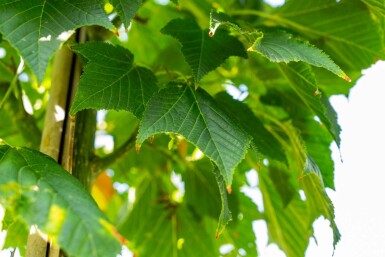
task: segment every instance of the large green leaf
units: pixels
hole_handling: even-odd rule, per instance
[[[325,125],[333,137],[336,142],[339,147],[340,145],[340,132],[341,130],[338,124],[336,114],[332,107],[324,97],[321,92],[318,92],[314,75],[311,70],[309,66],[303,63],[293,63],[286,65],[280,65],[282,71],[292,88],[303,102],[307,106],[314,112]]]
[[[229,56],[238,56],[247,58],[247,54],[241,42],[236,39],[235,37],[229,36],[227,32],[222,30],[218,30],[213,37],[209,37],[209,30],[201,30],[198,24],[194,20],[186,19],[174,19],[167,24],[161,31],[162,33],[170,35],[178,39],[182,46],[182,51],[188,64],[192,67],[194,77],[197,83],[209,72],[215,69],[223,63]]]
[[[141,118],[145,107],[149,99],[157,89],[157,82],[156,78],[150,70],[133,64],[133,56],[130,51],[120,46],[115,46],[105,43],[94,42],[73,46],[73,49],[88,61],[85,67],[84,72],[79,83],[79,88],[75,98],[74,103],[71,109],[71,113],[75,113],[83,109],[91,108],[96,109],[105,109],[126,110],[132,112],[137,118]]]
[[[280,26],[286,26],[313,40],[317,40],[317,45],[321,45],[323,50],[329,54],[339,65],[355,70],[360,70],[371,65],[376,58],[383,58],[383,43],[382,34],[380,30],[379,24],[374,22],[368,9],[361,1],[354,0],[344,0],[340,1],[328,0],[317,0],[313,1],[301,0],[287,0],[285,5],[278,9],[272,17]]]
[[[51,158],[39,152],[25,148],[18,149],[3,145],[0,149],[0,202],[7,210],[12,212],[25,222],[28,226],[37,225],[39,229],[46,233],[70,255],[81,257],[115,256],[120,250],[120,245],[117,234],[114,229],[105,218],[91,197],[80,183],[61,167]]]
[[[189,86],[174,86],[162,90],[151,99],[144,114],[137,138],[137,144],[140,145],[149,137],[156,134],[171,132],[180,134],[201,149],[218,167],[225,181],[227,186],[231,185],[233,171],[236,166],[243,158],[250,143],[250,138],[224,111],[223,112],[210,95],[200,88],[196,90]]]
[[[116,9],[117,12],[119,16],[123,22],[126,28],[127,27],[128,27],[132,19],[137,11],[140,7],[142,3],[142,0],[111,0],[111,2]]]
[[[62,1],[48,0],[10,1],[6,0],[0,0],[0,30],[3,34],[4,38],[10,41],[13,46],[18,50],[29,65],[37,77],[39,81],[42,81],[50,58],[63,41],[65,41],[73,32],[73,30],[82,26],[93,25],[99,25],[108,28],[112,28],[112,24],[108,20],[98,0]]]
[[[350,81],[350,78],[331,60],[329,56],[311,44],[293,38],[289,33],[282,31],[277,31],[273,32],[265,32],[262,37],[257,40],[249,49],[249,51],[255,51],[266,57],[271,61],[276,62],[283,62],[288,63],[294,61],[296,62],[301,61],[308,63],[315,66],[322,67],[332,72],[346,80]]]

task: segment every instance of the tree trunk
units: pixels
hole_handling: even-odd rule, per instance
[[[74,160],[85,159],[76,155],[83,155],[83,151],[74,150],[75,121],[75,117],[69,115],[71,104],[75,94],[81,71],[81,66],[78,59],[66,45],[65,45],[56,53],[52,73],[50,94],[41,142],[40,151],[52,157],[68,171],[72,174],[72,168],[74,164]],[[50,241],[46,236],[41,234],[36,227],[31,229],[27,244],[26,257],[54,257],[65,256],[65,254]],[[84,42],[86,38],[85,28],[81,28],[77,33],[77,42]],[[89,183],[85,183],[81,180],[84,184],[86,188],[89,188]],[[82,122],[79,123],[80,130],[83,130]],[[93,143],[90,151],[93,150]],[[87,172],[87,170],[82,170],[82,172]],[[88,142],[92,141],[89,138]],[[94,137],[94,130],[92,135]]]

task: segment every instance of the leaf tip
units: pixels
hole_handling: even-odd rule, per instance
[[[351,78],[349,78],[345,73],[342,78],[347,81],[350,82],[352,81]]]
[[[150,144],[152,144],[154,140],[154,136],[150,136],[149,141],[150,139]]]
[[[232,192],[232,188],[230,184],[228,187],[227,185],[227,190],[228,194],[231,194]]]
[[[139,154],[141,146],[140,145],[136,145],[135,148],[137,154]]]

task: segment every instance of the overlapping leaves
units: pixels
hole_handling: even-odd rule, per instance
[[[157,89],[156,78],[151,71],[145,68],[136,66],[133,62],[134,57],[129,50],[119,46],[115,46],[105,43],[101,43],[93,42],[74,46],[73,49],[88,61],[79,83],[79,88],[72,107],[71,112],[75,113],[83,109],[91,108],[96,109],[105,109],[126,110],[132,112],[137,118],[141,118],[145,107],[149,99]]]
[[[125,26],[126,27],[128,27],[132,19],[137,11],[140,7],[142,3],[142,0],[131,0],[127,1],[123,0],[111,0],[111,2],[114,6],[115,7],[118,14]]]
[[[73,33],[73,30],[82,26],[93,25],[99,25],[108,28],[112,28],[112,24],[108,20],[98,0],[68,1],[42,0],[20,1],[14,1],[0,0],[0,31],[9,42],[18,50],[29,65],[37,77],[39,81],[42,81],[50,58],[60,45],[64,41]]]
[[[234,100],[231,96],[224,92],[222,92],[216,95],[216,99],[238,122],[242,126],[244,130],[252,136],[253,142],[257,148],[257,151],[262,153],[267,156],[278,160],[285,163],[286,159],[285,154],[279,142],[264,126],[261,120],[258,119],[247,105],[241,102]]]
[[[37,225],[39,229],[46,233],[71,256],[88,257],[115,256],[120,250],[120,245],[117,234],[112,226],[105,218],[91,197],[80,183],[57,164],[53,159],[36,151],[24,148],[18,149],[3,145],[0,149],[0,188],[1,204],[9,211],[23,220],[28,226]],[[97,247],[102,244],[106,247]]]
[[[336,114],[334,110],[330,104],[329,104],[327,99],[322,102],[324,96],[318,91],[314,75],[311,71],[310,67],[303,63],[292,63],[294,64],[284,65],[280,66],[283,73],[286,77],[289,83],[293,89],[306,106],[308,106],[320,119],[325,125],[333,137],[339,147],[340,144],[340,132],[341,130],[337,122]]]
[[[359,70],[367,67],[372,64],[374,59],[384,57],[381,51],[384,47],[382,37],[382,33],[364,4],[360,1],[335,1],[331,0],[321,1],[291,0],[285,2],[285,5],[277,9],[275,13],[274,18],[280,25],[288,27],[309,38],[316,40],[323,46],[322,49],[326,52],[338,58],[339,64],[349,68]],[[379,5],[377,1],[364,1],[368,3]]]
[[[350,78],[342,71],[340,67],[333,62],[328,55],[309,43],[296,39],[290,34],[284,31],[279,30],[264,32],[253,29],[246,31],[239,27],[232,18],[223,13],[219,13],[215,11],[212,11],[210,17],[210,32],[213,36],[220,25],[225,25],[245,36],[251,45],[248,49],[248,51],[257,52],[274,62],[281,62],[288,63],[293,61],[296,62],[300,61],[308,63],[315,66],[324,68],[332,72],[343,79],[350,81]]]

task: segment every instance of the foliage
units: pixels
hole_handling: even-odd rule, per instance
[[[263,220],[267,223],[269,242],[274,243],[289,257],[303,256],[313,233],[313,223],[320,215],[329,220],[334,236],[334,248],[340,238],[332,204],[324,188],[334,189],[334,168],[329,147],[333,141],[340,146],[340,130],[335,112],[329,102],[329,97],[336,94],[347,94],[363,70],[384,56],[385,7],[381,1],[367,0],[287,0],[282,7],[272,7],[262,1],[210,0],[161,2],[153,0],[103,0],[60,1],[48,0],[15,1],[0,0],[0,50],[6,54],[0,58],[0,204],[6,211],[1,227],[8,231],[5,247],[17,247],[25,254],[28,229],[34,224],[69,256],[116,256],[122,243],[138,256],[258,256],[252,224],[256,220]],[[71,73],[67,81],[76,81],[77,58],[81,59],[82,73],[77,84],[61,100],[72,104],[64,112],[66,122],[75,121],[75,133],[71,169],[76,177],[70,175],[53,159],[36,150],[49,125],[43,118],[54,108],[50,103],[59,70],[53,63],[66,64]],[[263,203],[252,202],[250,195],[244,193],[248,187],[262,191]],[[94,146],[102,137],[113,138],[113,147]],[[91,110],[100,110],[96,134],[94,128],[95,116]],[[67,60],[58,52],[66,50],[76,55]],[[63,165],[64,147],[60,146],[58,162]],[[93,183],[91,192],[87,192],[84,177]],[[251,181],[248,174],[257,172],[259,181]],[[226,243],[232,246],[228,252],[219,252]],[[86,33],[85,40],[80,40],[82,31]]]

